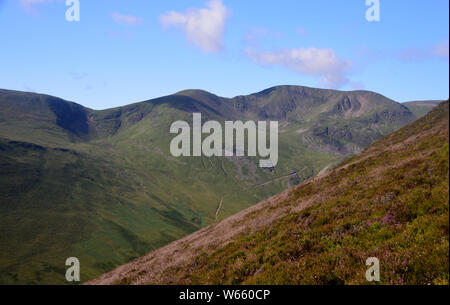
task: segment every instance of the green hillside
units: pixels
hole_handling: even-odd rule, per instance
[[[402,103],[407,107],[419,118],[424,116],[428,113],[435,107],[441,103],[443,101],[433,100],[429,100],[425,101],[414,101]]]
[[[252,95],[227,99],[199,90],[186,90],[173,95],[112,109],[97,111],[51,96],[0,89],[0,283],[65,283],[65,258],[72,256],[78,257],[82,265],[82,281],[86,281],[130,260],[233,214],[333,167],[365,148],[374,141],[416,119],[406,107],[375,93],[364,91],[345,92],[290,86],[272,88]],[[216,158],[173,158],[169,152],[170,135],[169,128],[172,122],[179,120],[192,121],[192,112],[201,112],[203,120],[278,120],[280,125],[279,164],[273,169],[262,169],[257,166],[258,159],[242,157]]]
[[[423,118],[377,141],[362,153],[348,160],[327,174],[315,178],[211,226],[138,259],[94,280],[89,284],[370,284],[365,279],[367,257],[377,257],[380,262],[380,284],[449,284],[449,101],[442,103]]]

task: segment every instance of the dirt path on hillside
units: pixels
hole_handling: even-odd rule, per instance
[[[223,197],[222,196],[219,204],[216,210],[215,215],[215,219],[217,223],[218,220],[218,214],[222,206],[223,201]]]
[[[318,176],[322,175],[330,168],[332,164],[330,164],[326,166],[321,170],[319,172],[317,175]]]

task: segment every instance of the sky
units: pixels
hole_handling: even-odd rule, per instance
[[[222,0],[79,0],[79,21],[67,21],[66,14],[68,9],[75,8],[73,3],[66,4],[66,0],[0,0],[0,88],[49,94],[95,109],[105,109],[175,93],[187,89],[203,89],[218,95],[228,97],[253,93],[278,85],[297,85],[344,90],[369,90],[377,92],[399,102],[430,99],[449,99],[449,2],[445,0],[422,1],[416,0]]]

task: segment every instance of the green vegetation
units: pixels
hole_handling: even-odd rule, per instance
[[[324,168],[332,168],[355,153],[364,149],[374,141],[414,120],[415,116],[405,107],[375,93],[363,91],[346,92],[287,86],[269,89],[249,96],[226,99],[198,90],[185,91],[174,95],[117,108],[97,111],[50,96],[0,89],[0,283],[41,284],[64,283],[65,259],[73,255],[81,260],[83,282],[132,259],[215,222],[218,203],[223,201],[217,215],[219,220],[236,213],[268,197],[311,178]],[[204,120],[280,120],[279,164],[272,170],[258,168],[256,158],[172,158],[169,152],[170,135],[169,128],[172,122],[182,119],[188,121],[192,120],[192,112],[201,112]]]
[[[136,272],[122,268],[123,279],[129,283],[214,284],[368,284],[365,278],[367,257],[376,257],[380,259],[381,281],[377,284],[445,284],[449,284],[449,101],[441,104],[426,116],[375,143],[362,153],[348,160],[327,175],[310,181],[292,189],[274,203],[247,213],[244,220],[228,221],[223,226],[238,226],[245,229],[242,233],[232,236],[219,246],[212,243],[220,224],[211,227],[200,237],[192,237],[196,244],[203,245],[198,249],[190,249],[196,256],[183,258],[179,263],[172,263],[181,243],[175,243],[162,271],[156,271],[149,263],[139,266],[139,262],[148,262],[158,257],[159,250],[130,265],[136,268]],[[280,212],[285,213],[273,221],[256,230],[251,227]],[[297,212],[290,212],[306,202],[310,204]],[[138,280],[136,273],[146,275]]]
[[[406,106],[407,107],[413,112],[416,117],[420,118],[424,116],[428,113],[435,107],[441,103],[443,101],[433,100],[429,100],[427,101],[413,101],[404,103],[402,104]]]

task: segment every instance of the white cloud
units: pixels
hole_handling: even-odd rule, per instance
[[[118,13],[112,13],[111,16],[115,23],[116,22],[117,24],[128,25],[134,25],[132,26],[138,25],[142,23],[142,19],[132,15],[126,15]]]
[[[349,71],[351,63],[340,58],[333,49],[320,49],[312,47],[310,48],[302,48],[271,52],[262,52],[249,48],[246,51],[247,55],[256,62],[261,65],[275,65],[282,66],[303,74],[318,77],[320,78],[320,84],[332,88],[339,88],[345,85],[349,81],[346,75]]]
[[[212,0],[206,3],[207,8],[192,8],[187,10],[183,13],[172,11],[166,13],[160,16],[160,21],[164,28],[172,27],[172,26],[177,28],[184,32],[188,41],[206,52],[217,52],[223,49],[223,35],[225,27],[225,21],[230,12],[222,2],[221,0]]]

